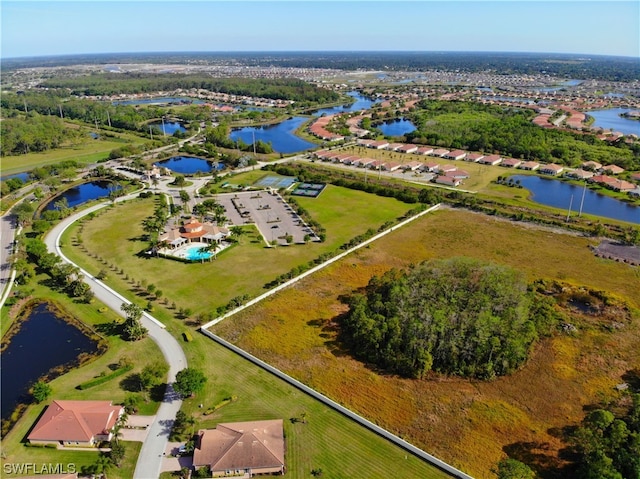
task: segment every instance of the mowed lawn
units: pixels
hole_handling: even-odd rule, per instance
[[[449,476],[420,459],[407,452],[249,362],[203,335],[196,334],[193,341],[184,346],[190,366],[202,368],[208,377],[205,390],[183,403],[183,409],[195,415],[198,429],[212,427],[221,422],[275,419],[283,419],[286,439],[286,476],[294,479],[309,478],[313,469],[322,469],[323,477],[349,479],[359,477],[376,479],[397,478],[416,479],[444,478]],[[206,410],[215,406],[228,396],[236,399],[210,414],[205,415]],[[299,421],[304,416],[306,423]]]
[[[75,303],[62,294],[44,287],[39,283],[45,278],[39,275],[30,287],[34,287],[33,296],[56,302],[69,314],[83,321],[101,335],[108,342],[108,349],[104,354],[57,378],[49,383],[52,389],[51,398],[43,403],[29,406],[8,434],[2,438],[2,446],[3,454],[0,467],[4,468],[6,464],[34,463],[38,465],[47,464],[74,464],[77,470],[95,463],[98,456],[97,451],[61,451],[53,449],[24,447],[23,442],[45,408],[53,399],[96,400],[104,400],[111,401],[115,404],[122,403],[127,393],[121,386],[121,382],[131,375],[139,372],[147,365],[164,362],[161,352],[152,339],[146,338],[132,345],[109,333],[110,325],[120,318],[97,301],[91,304]],[[79,384],[109,372],[122,358],[128,358],[134,366],[132,370],[103,384],[82,391],[76,388]],[[141,443],[125,442],[126,450],[125,460],[121,468],[110,471],[109,477],[125,479],[131,479],[140,449]],[[154,414],[160,402],[149,401],[140,403],[140,414]],[[34,475],[33,470],[18,474],[11,474],[6,477],[17,477],[21,475]],[[15,311],[2,310],[13,316]]]
[[[64,237],[65,253],[95,274],[102,268],[108,272],[107,282],[111,282],[119,291],[129,291],[132,296],[137,281],[151,283],[163,292],[163,300],[191,310],[196,314],[213,312],[218,306],[227,304],[232,298],[246,294],[252,297],[265,292],[264,287],[278,276],[327,252],[334,251],[341,245],[370,228],[376,229],[385,222],[401,216],[411,207],[394,199],[373,196],[362,192],[329,186],[318,199],[299,198],[300,204],[326,228],[327,242],[274,248],[267,248],[255,229],[249,229],[249,234],[240,237],[239,244],[218,254],[217,259],[205,263],[187,264],[167,259],[150,257],[144,253],[149,247],[142,229],[142,221],[153,213],[154,199],[139,199],[105,209],[96,218],[86,221],[81,235],[88,252],[98,254],[108,262],[107,266],[88,256],[72,245],[77,232],[77,226],[70,229]],[[111,264],[124,270],[122,275],[109,268]],[[146,304],[145,297],[137,297],[141,304]]]
[[[640,288],[640,278],[635,269],[623,264],[597,258],[588,249],[594,240],[554,232],[464,211],[444,210],[429,215],[399,230],[259,304],[217,325],[213,331],[409,441],[477,478],[492,478],[491,468],[509,451],[512,457],[527,459],[534,467],[545,463],[562,465],[557,452],[566,446],[555,431],[578,423],[584,415],[584,407],[616,395],[614,387],[627,372],[640,368],[640,327],[638,318],[621,328],[608,331],[584,319],[577,320],[578,332],[573,335],[560,335],[537,344],[527,365],[515,374],[489,382],[471,381],[434,375],[426,380],[409,380],[381,373],[353,359],[340,342],[338,335],[339,316],[347,309],[341,298],[366,284],[372,275],[432,258],[469,256],[509,265],[525,272],[529,279],[545,278],[612,292],[639,307],[637,292]]]

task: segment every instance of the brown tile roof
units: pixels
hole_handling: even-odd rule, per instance
[[[91,442],[96,435],[108,435],[123,410],[122,406],[114,406],[108,401],[68,401],[58,400],[51,403],[28,436],[29,441],[58,441]]]
[[[262,421],[220,424],[214,429],[200,430],[193,458],[193,466],[198,467],[209,465],[213,471],[235,470],[284,467],[284,440],[283,423],[282,419]]]

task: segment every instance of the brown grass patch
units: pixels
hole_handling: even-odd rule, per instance
[[[493,477],[490,468],[508,452],[538,469],[559,467],[558,451],[563,447],[561,428],[578,423],[584,415],[583,407],[597,403],[615,394],[612,386],[622,381],[620,376],[640,366],[640,340],[638,317],[610,331],[597,324],[576,319],[577,331],[538,343],[525,367],[512,375],[489,382],[471,381],[434,375],[424,380],[409,380],[386,374],[353,359],[339,343],[337,321],[346,308],[339,298],[365,285],[372,275],[432,258],[465,255],[509,265],[525,272],[530,279],[547,278],[617,293],[630,301],[637,301],[634,295],[640,285],[639,278],[629,266],[595,258],[589,250],[590,239],[533,228],[468,212],[448,210],[425,217],[328,268],[216,327],[215,332],[227,338],[334,399],[431,453],[479,478]]]

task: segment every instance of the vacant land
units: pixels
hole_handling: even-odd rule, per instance
[[[550,471],[543,477],[563,477],[552,472],[563,465],[557,454],[564,445],[561,430],[582,420],[584,406],[597,403],[615,394],[613,387],[629,372],[640,367],[640,342],[638,318],[618,329],[604,329],[588,317],[572,317],[579,330],[575,334],[558,336],[538,343],[527,365],[514,375],[489,382],[472,381],[435,375],[425,380],[409,380],[381,373],[353,359],[341,345],[337,324],[346,307],[340,298],[365,285],[372,275],[432,258],[464,255],[509,265],[525,271],[529,279],[550,278],[613,292],[636,303],[640,280],[637,271],[625,265],[596,258],[589,250],[591,240],[510,223],[490,217],[459,211],[445,210],[426,217],[398,231],[241,314],[217,325],[214,331],[263,359],[437,456],[479,478],[491,478],[490,468],[507,453],[539,470],[546,466]]]

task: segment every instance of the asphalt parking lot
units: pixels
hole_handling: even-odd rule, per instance
[[[239,192],[217,195],[217,201],[225,208],[227,218],[235,225],[256,224],[266,243],[270,244],[276,240],[280,246],[287,244],[284,236],[289,235],[293,238],[293,243],[303,243],[305,235],[310,234],[312,239],[316,237],[311,229],[303,223],[301,219],[279,194],[265,190]]]

